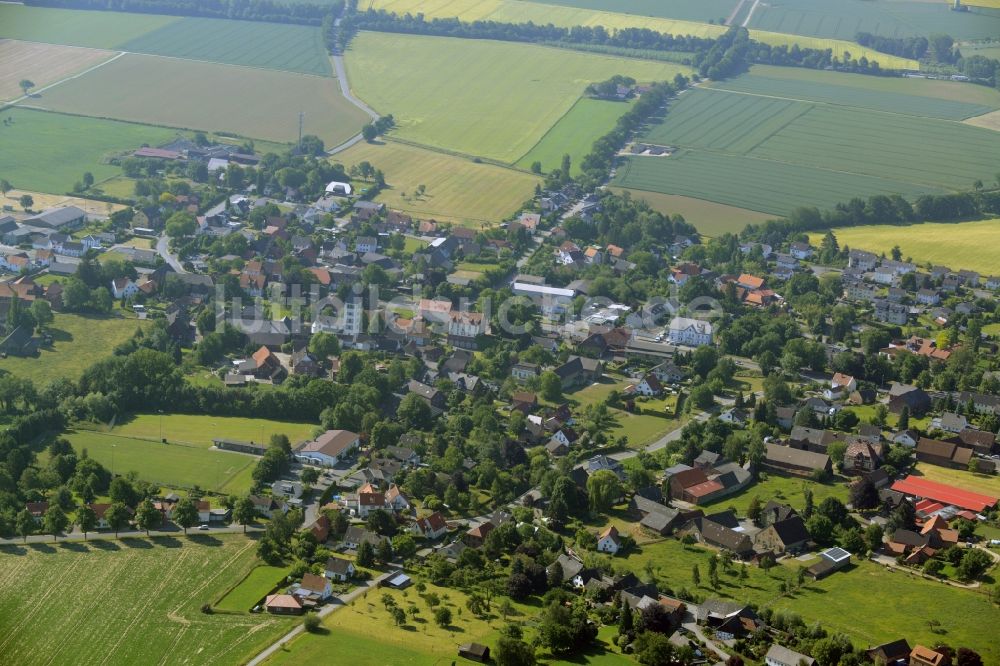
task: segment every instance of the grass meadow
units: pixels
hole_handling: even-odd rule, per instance
[[[491,164],[474,162],[470,159],[389,140],[374,144],[361,142],[334,157],[334,161],[349,165],[367,161],[384,172],[389,186],[376,198],[391,208],[421,217],[454,222],[496,223],[516,211],[532,193],[540,178],[528,173]],[[420,184],[426,187],[424,194],[417,197],[416,190]]]
[[[509,163],[519,160],[571,109],[589,83],[604,80],[615,74],[629,75],[640,81],[667,80],[688,69],[675,64],[623,59],[525,44],[363,32],[352,43],[345,59],[354,92],[379,112],[393,114],[399,127],[392,133],[405,140]]]
[[[106,162],[110,156],[133,150],[145,144],[154,145],[168,141],[176,135],[176,131],[157,127],[100,119],[9,108],[0,112],[0,120],[14,119],[11,125],[0,125],[0,170],[15,187],[61,195],[69,192],[85,171],[90,171],[98,181],[117,175],[121,169]]]
[[[842,246],[872,251],[889,253],[894,246],[899,245],[904,257],[909,257],[919,264],[941,264],[978,271],[985,275],[1000,273],[1000,258],[993,247],[1000,232],[1000,219],[955,223],[925,223],[910,226],[880,225],[840,228],[833,230]]]
[[[382,9],[400,14],[421,12],[429,18],[458,18],[464,21],[489,20],[508,23],[533,22],[540,25],[550,24],[563,27],[586,26],[591,27],[602,26],[609,29],[645,28],[667,34],[715,37],[727,31],[725,26],[708,24],[707,19],[683,20],[662,17],[658,14],[674,14],[673,3],[656,3],[662,9],[654,16],[643,16],[641,11],[635,11],[633,1],[625,3],[625,9],[619,9],[619,3],[609,4],[610,11],[601,11],[590,8],[591,2],[577,2],[573,0],[551,4],[518,0],[364,0],[358,5],[362,8]],[[884,69],[919,69],[918,62],[880,53],[860,46],[852,41],[786,34],[761,30],[751,30],[751,38],[774,46],[798,44],[802,47],[832,50],[833,54],[841,58],[846,51],[854,58],[866,57],[879,62]],[[716,0],[704,4],[705,9],[698,9],[693,0],[682,0],[679,11],[693,19],[693,12],[709,11],[716,14],[720,6]],[[717,19],[727,17],[735,3],[722,15],[708,17]]]
[[[951,469],[924,463],[918,463],[915,469],[915,474],[936,482],[950,485],[974,492],[1000,497],[1000,476],[972,473],[966,470]]]
[[[834,482],[820,483],[804,478],[764,470],[759,479],[740,493],[703,505],[706,510],[715,510],[719,511],[734,507],[739,515],[745,515],[753,498],[758,497],[763,504],[772,499],[788,504],[802,512],[805,502],[805,489],[809,488],[813,494],[815,504],[817,505],[828,497],[834,497],[846,503],[848,499],[848,488],[843,478],[837,478]]]
[[[991,180],[996,172],[995,154],[1000,153],[1000,134],[954,121],[997,107],[1000,96],[976,91],[961,99],[948,99],[946,87],[916,84],[909,95],[902,79],[890,91],[878,92],[855,79],[836,79],[837,74],[818,73],[792,77],[773,77],[773,68],[719,84],[728,90],[699,88],[684,93],[672,106],[662,122],[649,128],[644,140],[681,149],[669,158],[633,157],[619,171],[615,184],[627,188],[693,197],[766,213],[785,214],[799,205],[827,208],[856,196],[897,193],[906,196],[969,188],[976,179]],[[901,113],[883,111],[894,106],[905,110]]]
[[[243,580],[242,580],[213,605],[217,610],[245,613],[252,609],[254,605],[271,592],[279,581],[283,581],[289,572],[287,567],[261,564],[250,571]]]
[[[234,417],[178,414],[161,416],[157,414],[139,414],[119,420],[110,432],[115,435],[160,441],[162,420],[162,436],[171,442],[206,448],[212,447],[214,438],[221,438],[245,441],[268,442],[273,434],[284,434],[294,444],[311,438],[317,424]]]
[[[130,338],[143,323],[136,319],[113,316],[88,316],[66,313],[56,313],[50,331],[54,340],[51,348],[43,348],[38,358],[10,357],[0,360],[0,370],[31,379],[39,389],[49,381],[62,378],[77,380],[83,371],[97,361],[110,355],[114,347]]]
[[[129,540],[0,547],[0,652],[8,664],[121,664],[125,665],[210,663],[223,666],[241,664],[290,629],[298,620],[262,615],[219,613],[208,615],[199,612],[202,604],[212,602],[241,580],[256,563],[255,542],[240,536],[199,536]]]
[[[51,110],[97,117],[104,117],[178,128],[228,132],[276,142],[293,142],[297,136],[300,110],[305,113],[305,132],[318,135],[331,146],[355,135],[367,119],[364,113],[343,99],[336,79],[269,70],[142,55],[130,54],[92,72],[54,88],[32,103]]]
[[[38,89],[105,61],[112,57],[114,53],[106,50],[92,49],[0,39],[0,62],[4,63],[4,68],[0,72],[0,102],[22,97],[22,91],[18,83],[23,79],[28,79],[35,83]]]
[[[321,31],[317,27],[249,21],[188,17],[169,24],[121,44],[119,48],[124,51],[273,69],[325,76],[332,75],[331,63],[322,39]]]
[[[571,158],[571,170],[574,175],[582,173],[581,162],[590,151],[594,142],[614,128],[619,118],[629,110],[630,104],[623,102],[593,99],[584,97],[579,99],[571,108],[542,138],[533,148],[515,163],[520,167],[528,170],[534,162],[540,162],[545,173],[560,167],[563,155],[568,154]]]
[[[747,224],[764,222],[775,216],[747,209],[735,207],[690,197],[616,188],[619,193],[627,193],[635,199],[642,199],[655,210],[666,215],[680,214],[688,222],[694,225],[702,235],[713,237],[728,233],[739,233]]]

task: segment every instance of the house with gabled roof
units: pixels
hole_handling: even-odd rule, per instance
[[[448,526],[443,516],[438,511],[416,520],[411,529],[414,533],[432,541],[448,533]]]
[[[622,546],[622,544],[618,530],[613,524],[600,533],[597,544],[597,551],[607,553],[614,555],[618,553]]]
[[[354,576],[355,572],[354,564],[349,560],[332,556],[327,559],[324,573],[327,578],[343,582],[348,580]]]

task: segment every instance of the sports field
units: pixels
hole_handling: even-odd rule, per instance
[[[550,24],[563,27],[586,26],[592,27],[601,26],[609,29],[644,28],[668,34],[714,37],[726,32],[726,26],[708,24],[706,20],[682,20],[582,8],[557,4],[545,4],[520,0],[367,0],[359,5],[401,14],[410,13],[422,13],[429,18],[458,18],[464,21],[490,20],[507,23],[531,22],[541,25]],[[795,36],[760,30],[751,30],[751,38],[772,45],[791,45],[797,43],[802,47],[832,50],[835,57],[842,58],[845,51],[857,58],[864,56],[879,63],[885,69],[919,69],[917,62],[880,53],[860,46],[852,41],[805,36]],[[693,3],[689,0],[682,2],[686,13],[692,11]],[[665,14],[671,12],[669,3],[660,3]],[[711,4],[713,13],[717,6]],[[723,18],[728,12],[716,18]]]
[[[524,172],[485,163],[475,163],[469,158],[451,155],[389,140],[378,144],[359,143],[334,157],[334,161],[350,166],[366,160],[385,173],[389,187],[380,193],[378,200],[390,207],[419,217],[456,222],[496,223],[516,211],[532,194],[540,178]],[[422,184],[427,189],[418,197],[416,190]]]
[[[85,369],[100,359],[110,356],[114,347],[130,338],[143,323],[136,319],[128,319],[117,316],[98,317],[56,312],[50,331],[54,340],[52,348],[43,348],[37,358],[10,357],[0,360],[0,370],[31,379],[40,390],[48,381],[61,378],[67,378],[75,381]]]
[[[119,45],[120,50],[133,52],[223,63],[267,68],[325,76],[332,75],[331,63],[318,28],[300,25],[187,17]]]
[[[749,23],[750,28],[767,31],[824,38],[851,40],[861,31],[892,37],[927,36],[934,33],[946,33],[958,39],[982,39],[1000,35],[1000,12],[993,10],[978,10],[967,12],[954,12],[948,2],[901,1],[873,2],[865,0],[840,0],[836,3],[825,0],[782,0],[778,2],[761,2],[755,9]]]
[[[93,118],[80,117],[20,109],[8,109],[0,112],[0,121],[12,117],[13,123],[9,125],[0,124],[0,171],[15,187],[59,194],[69,192],[85,171],[90,171],[98,181],[120,174],[120,169],[107,163],[108,156],[127,151],[131,151],[145,144],[156,145],[168,141],[177,134],[174,130]]]
[[[618,192],[627,192],[635,199],[644,201],[657,211],[665,215],[680,215],[688,222],[695,225],[699,232],[706,236],[718,236],[725,233],[737,233],[743,230],[747,224],[763,222],[772,219],[774,215],[712,202],[690,197],[616,188]]]
[[[841,246],[888,253],[897,245],[901,248],[904,257],[910,257],[919,264],[927,263],[951,266],[956,269],[966,269],[978,271],[984,275],[1000,274],[1000,258],[995,250],[996,239],[1000,236],[1000,219],[982,221],[955,223],[926,223],[904,227],[889,225],[838,228],[833,230]],[[818,243],[821,234],[815,236]]]
[[[226,494],[245,494],[252,486],[251,472],[257,459],[253,456],[223,451],[213,451],[201,446],[175,443],[164,444],[159,442],[81,429],[67,432],[65,436],[72,444],[77,453],[86,448],[89,456],[117,474],[135,472],[140,479],[171,488],[190,488],[196,485],[203,489]]]
[[[129,54],[79,78],[59,85],[30,103],[46,109],[90,116],[105,117],[177,128],[221,131],[278,142],[294,142],[298,131],[299,112],[305,112],[305,132],[319,136],[332,146],[356,134],[368,117],[344,98],[335,79],[285,72],[134,54]]]
[[[821,85],[821,77],[793,81],[750,74],[725,85],[743,92],[704,88],[687,91],[670,108],[664,121],[648,130],[643,140],[681,148],[675,155],[666,158],[641,156],[630,158],[615,180],[622,187],[688,196],[769,213],[783,213],[802,205],[826,208],[853,197],[881,193],[915,194],[969,188],[976,179],[993,180],[1000,151],[1000,133],[936,118],[879,111],[873,108],[897,102],[910,113],[960,116],[989,106],[922,95],[904,95],[896,91],[879,94],[857,85]],[[799,97],[775,96],[780,87]]]
[[[618,119],[628,111],[630,105],[625,102],[581,98],[573,106],[542,138],[531,150],[517,161],[517,166],[528,170],[535,161],[541,162],[543,172],[548,172],[560,166],[563,155],[570,154],[573,175],[579,174],[582,160],[590,151],[594,142],[614,128]]]
[[[109,51],[0,39],[0,63],[4,64],[0,72],[0,101],[6,101],[21,97],[23,93],[18,82],[27,78],[35,84],[36,90],[91,67],[112,57],[114,53]]]
[[[318,424],[234,417],[179,414],[161,416],[157,414],[140,414],[119,421],[111,431],[115,435],[159,441],[162,436],[172,443],[190,444],[204,448],[212,447],[214,438],[221,438],[245,441],[268,442],[273,434],[285,434],[293,444],[312,438],[311,437]]]
[[[0,651],[6,664],[216,664],[225,666],[241,664],[299,622],[267,615],[200,613],[201,605],[216,600],[225,590],[239,582],[256,563],[255,542],[240,536],[197,536],[190,538],[176,537],[51,545],[41,544],[1,548],[0,556]]]
[[[604,80],[616,74],[629,75],[641,82],[667,80],[688,69],[675,64],[608,57],[524,44],[365,32],[356,37],[345,58],[354,92],[379,112],[393,114],[399,126],[393,133],[410,141],[507,162],[519,160],[569,111],[589,83]]]
[[[54,44],[80,46],[275,69],[327,76],[333,73],[319,27],[237,20],[165,16],[104,11],[84,11],[8,5],[0,5],[0,37]]]

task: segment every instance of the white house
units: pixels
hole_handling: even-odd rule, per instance
[[[100,239],[93,235],[87,235],[80,241],[86,249],[99,249],[102,247],[102,243]]]
[[[428,516],[418,519],[414,524],[411,531],[418,535],[430,540],[436,539],[444,535],[448,532],[448,527],[444,518],[438,511]]]
[[[405,494],[399,489],[397,485],[392,484],[385,495],[385,505],[389,508],[396,512],[401,512],[411,509],[411,504]]]
[[[796,242],[790,244],[789,253],[797,259],[806,260],[812,256],[813,250],[811,246],[806,243]]]
[[[540,368],[538,364],[521,362],[512,367],[511,376],[518,381],[525,381],[533,378],[539,376],[540,372]]]
[[[325,577],[310,573],[305,573],[299,586],[293,592],[294,595],[301,598],[308,597],[315,597],[321,600],[325,600],[332,596],[332,584]]]
[[[893,435],[892,442],[909,448],[915,448],[919,439],[919,435],[915,431],[909,430],[905,430]]]
[[[330,467],[337,465],[340,460],[353,451],[357,450],[360,439],[358,434],[344,430],[328,430],[314,440],[306,443],[295,452],[295,457],[302,462],[307,462]]]
[[[635,386],[634,393],[645,396],[655,396],[660,395],[663,391],[663,387],[655,374],[651,372],[645,375]]]
[[[766,666],[812,666],[816,663],[814,659],[806,655],[799,653],[780,645],[774,644],[770,648],[766,654],[765,659]]]
[[[672,361],[666,361],[654,367],[651,371],[656,378],[662,383],[675,384],[683,381],[685,374],[683,370],[678,367]]]
[[[133,296],[139,293],[139,287],[129,278],[119,278],[111,281],[111,291],[114,298],[119,300]]]
[[[668,335],[668,339],[671,343],[691,346],[712,345],[712,325],[708,322],[700,320],[681,317],[676,317],[670,322]]]
[[[486,332],[486,320],[482,313],[463,311],[451,312],[448,327],[448,335],[452,337],[463,338],[474,338]]]
[[[343,582],[348,580],[354,576],[356,570],[353,564],[350,560],[334,557],[329,557],[325,566],[325,574],[326,578]]]
[[[553,434],[552,439],[568,447],[572,445],[578,439],[578,435],[571,428],[561,428]]]
[[[857,388],[857,381],[854,377],[839,372],[834,374],[831,380],[831,388],[835,389],[839,388],[848,393],[855,391]]]
[[[620,550],[622,544],[619,537],[619,533],[616,527],[611,525],[598,536],[597,551],[607,553],[614,555]]]
[[[355,251],[360,254],[369,253],[374,253],[378,251],[378,239],[375,237],[358,237],[355,244]]]

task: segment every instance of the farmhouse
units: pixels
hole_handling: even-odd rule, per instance
[[[828,455],[816,453],[768,443],[762,465],[800,476],[809,476],[816,472],[829,474],[833,469]]]
[[[954,443],[921,437],[917,444],[915,452],[918,461],[940,466],[966,470],[973,455],[973,449],[962,447]]]

